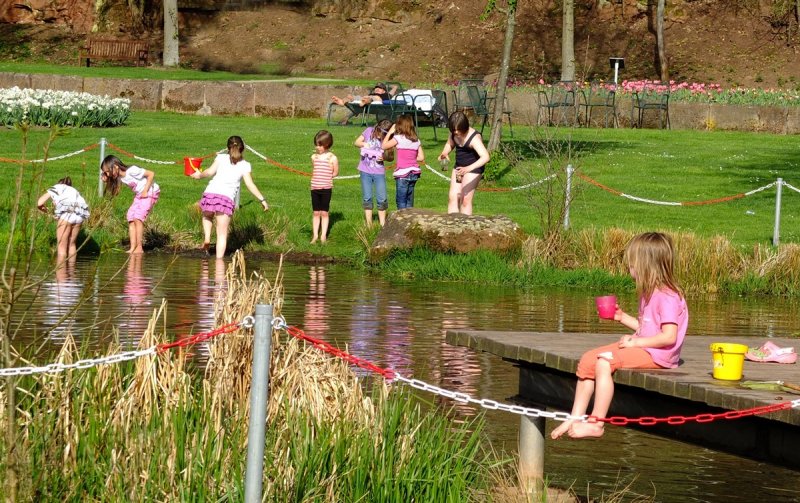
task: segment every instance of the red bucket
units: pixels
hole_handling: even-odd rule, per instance
[[[189,176],[196,172],[201,171],[201,165],[203,158],[184,157],[184,175]]]

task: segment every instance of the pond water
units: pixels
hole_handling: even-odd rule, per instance
[[[517,368],[495,356],[449,345],[443,340],[447,329],[467,329],[621,333],[619,325],[598,320],[592,297],[608,292],[519,288],[448,283],[390,281],[343,266],[283,266],[285,301],[283,314],[287,322],[372,362],[451,390],[505,402],[517,393]],[[213,296],[216,288],[224,288],[224,263],[212,260],[149,254],[127,262],[127,256],[107,255],[97,260],[82,260],[45,281],[38,293],[16,317],[23,327],[16,341],[55,349],[69,326],[77,341],[101,353],[114,326],[125,349],[134,348],[154,309],[168,298],[168,330],[176,336],[213,329]],[[655,496],[656,501],[794,502],[800,500],[800,479],[797,472],[668,440],[623,427],[609,427],[601,440],[547,442],[546,469],[551,485],[572,486],[578,495],[596,497],[629,485],[633,493]],[[768,336],[784,336],[800,332],[800,318],[797,301],[738,298],[721,300],[690,299],[690,334],[753,335],[755,343]],[[486,412],[489,439],[495,448],[515,452],[519,417],[495,411]],[[249,261],[248,270],[259,270],[268,278],[274,278],[279,267],[273,261]],[[626,309],[635,311],[634,292],[615,292]],[[479,411],[456,403],[460,413],[470,417]],[[202,347],[195,356],[202,363]]]

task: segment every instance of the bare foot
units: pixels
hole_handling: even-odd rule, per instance
[[[310,242],[310,244],[313,244],[317,242],[317,237],[314,237]]]
[[[601,437],[604,432],[604,422],[576,422],[570,426],[568,434],[572,438],[580,438]]]
[[[557,439],[567,432],[574,421],[568,420],[563,422],[550,433],[551,439]]]

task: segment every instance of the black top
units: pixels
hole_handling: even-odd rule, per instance
[[[479,132],[475,131],[464,142],[463,146],[459,146],[456,142],[453,135],[451,135],[451,139],[455,147],[455,167],[465,167],[470,165],[477,161],[480,157],[476,151],[469,146],[472,140]]]

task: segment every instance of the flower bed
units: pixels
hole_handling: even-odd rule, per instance
[[[624,80],[617,86],[617,96],[631,95],[636,92],[640,93],[645,90],[652,90],[660,92],[670,91],[670,102],[689,103],[711,103],[731,105],[768,106],[800,106],[800,90],[774,89],[737,88],[723,89],[721,85],[714,83],[695,83],[671,81],[667,84],[657,80],[645,80],[634,81]],[[614,89],[614,83],[602,82],[598,83],[610,90]],[[538,84],[538,88],[550,87],[541,79]],[[516,81],[508,87],[522,87]],[[582,83],[578,82],[578,86],[589,86],[588,82]]]
[[[130,115],[130,99],[102,97],[84,93],[50,90],[23,89],[13,87],[9,89],[0,89],[0,124],[7,126],[26,124],[35,126],[88,127],[111,127],[123,125]]]

